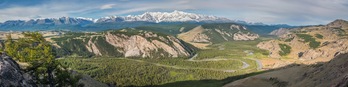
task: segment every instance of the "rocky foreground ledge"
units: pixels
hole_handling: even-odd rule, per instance
[[[25,74],[20,68],[18,64],[10,57],[3,53],[2,53],[0,57],[0,86],[3,87],[34,87],[36,86],[33,82],[29,75]]]

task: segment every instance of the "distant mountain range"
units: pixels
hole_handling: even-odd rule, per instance
[[[146,12],[140,15],[117,16],[113,16],[105,17],[97,19],[78,17],[74,18],[72,17],[50,18],[44,18],[25,20],[11,20],[0,23],[0,30],[7,30],[24,31],[47,30],[60,30],[83,31],[97,31],[109,29],[117,29],[127,27],[134,27],[147,25],[160,24],[173,24],[192,23],[196,24],[213,23],[234,23],[248,25],[266,25],[262,23],[249,23],[244,21],[236,20],[231,20],[226,18],[214,16],[210,16],[185,12],[181,11],[174,11],[172,12]]]
[[[159,23],[162,22],[234,22],[230,20],[229,19],[220,17],[212,16],[201,15],[199,14],[189,13],[181,11],[176,11],[176,10],[174,11],[169,13],[167,12],[145,12],[144,14],[140,15],[130,16],[132,15],[126,16],[113,16],[101,18],[96,21],[97,23],[110,22],[125,22],[123,21],[130,22],[138,21],[151,22]]]

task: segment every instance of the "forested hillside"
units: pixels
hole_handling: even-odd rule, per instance
[[[57,47],[59,50],[59,54],[63,56],[66,55],[71,55],[89,57],[93,56],[116,57],[141,57],[152,58],[175,57],[187,57],[192,56],[194,52],[194,48],[188,44],[172,36],[166,35],[164,34],[151,32],[142,30],[130,29],[123,29],[121,30],[111,30],[103,32],[95,33],[69,33],[62,37],[58,38],[54,38],[55,42],[58,46]]]

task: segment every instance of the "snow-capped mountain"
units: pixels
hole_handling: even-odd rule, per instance
[[[31,19],[26,21],[24,20],[11,20],[7,21],[2,24],[4,26],[22,26],[39,25],[83,25],[95,23],[93,21],[93,19],[87,18],[78,17],[76,18],[66,17],[62,17],[60,18],[47,18]]]
[[[176,11],[170,12],[146,12],[143,14],[139,15],[117,16],[113,16],[101,18],[96,21],[97,23],[110,22],[125,22],[123,21],[130,22],[138,21],[151,22],[159,23],[162,22],[232,22],[232,21],[226,18],[218,17],[214,16],[210,16],[197,14],[180,11],[174,10]]]
[[[117,16],[112,16],[96,19],[80,17],[71,17],[49,18],[44,18],[25,20],[11,20],[1,23],[0,24],[0,31],[5,30],[27,31],[44,30],[57,30],[57,29],[77,31],[88,31],[86,30],[95,31],[109,29],[118,29],[128,27],[149,26],[157,24],[167,24],[190,23],[196,24],[215,23],[236,23],[246,25],[265,25],[260,23],[254,23],[237,20],[232,20],[225,18],[221,17],[204,15],[192,13],[189,13],[181,11],[175,11],[171,12],[146,12],[140,15]]]
[[[83,25],[95,23],[99,23],[120,22],[152,22],[156,23],[165,22],[203,22],[214,23],[219,22],[217,23],[226,22],[240,22],[238,21],[233,21],[226,18],[214,16],[210,16],[185,12],[176,10],[172,12],[146,12],[140,15],[117,16],[112,16],[96,19],[80,17],[73,18],[71,17],[51,18],[44,18],[25,20],[10,20],[3,23],[2,25],[16,25],[14,26],[23,25]]]

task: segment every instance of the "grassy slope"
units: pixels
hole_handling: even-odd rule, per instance
[[[260,49],[256,47],[257,44],[263,40],[256,40],[254,41],[237,41],[225,42],[218,44],[211,45],[211,46],[209,47],[213,49],[208,49],[202,50],[197,53],[201,54],[196,58],[201,59],[203,59],[219,57],[230,58],[239,58],[244,57],[249,55],[247,54],[252,52],[254,55],[255,56],[267,55],[268,53],[267,51],[263,50]]]

